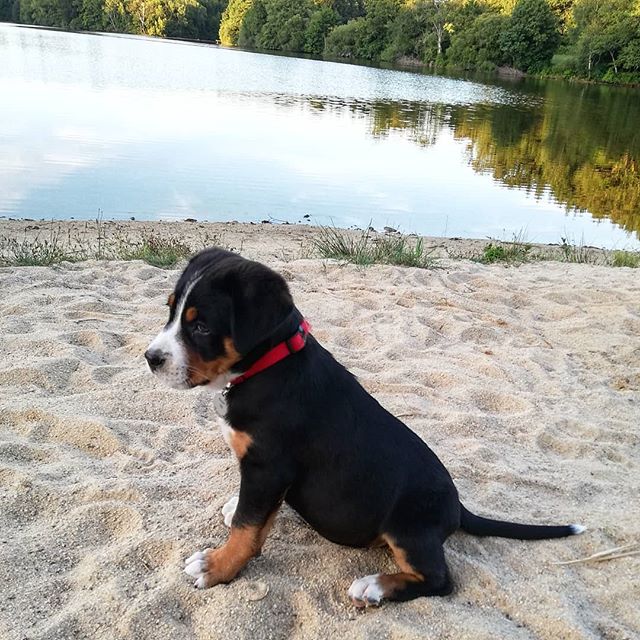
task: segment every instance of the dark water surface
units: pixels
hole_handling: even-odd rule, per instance
[[[640,246],[640,90],[545,81],[489,83],[142,38],[73,34],[0,25],[0,216],[20,218],[95,218],[99,211],[106,218],[244,220],[276,219],[348,226],[388,226],[431,235],[508,238],[522,230],[530,241],[559,242],[562,236],[576,242],[623,248]]]

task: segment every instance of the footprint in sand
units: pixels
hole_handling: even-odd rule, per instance
[[[472,393],[472,398],[475,404],[480,410],[493,413],[517,413],[527,411],[530,407],[528,402],[514,395],[508,394],[501,394],[489,391],[483,390]]]
[[[599,429],[574,420],[563,420],[555,424],[546,426],[536,439],[538,445],[542,450],[552,452],[564,457],[591,459],[621,463],[626,465],[631,462],[627,453],[628,447],[616,445],[609,441],[602,441],[601,437],[603,432]]]

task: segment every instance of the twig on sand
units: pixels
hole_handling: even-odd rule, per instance
[[[587,557],[572,560],[552,563],[556,565],[569,565],[590,562],[598,562],[611,560],[640,554],[640,542],[634,542],[628,544],[616,547],[599,552]]]

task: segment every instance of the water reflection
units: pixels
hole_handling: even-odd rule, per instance
[[[610,246],[636,245],[640,224],[640,188],[638,172],[640,153],[640,104],[638,91],[547,82],[493,85],[462,80],[149,40],[46,32],[0,26],[0,214],[18,217],[93,217],[100,208],[107,217],[199,217],[203,219],[261,219],[268,216],[296,221],[308,213],[315,222],[382,226],[386,224],[431,235],[506,236],[525,227],[531,240],[553,242],[564,236]],[[636,235],[635,241],[608,220]]]
[[[451,128],[456,140],[467,142],[468,162],[478,172],[487,173],[506,186],[523,189],[540,200],[550,195],[569,211],[590,212],[594,218],[608,218],[629,231],[640,232],[640,96],[637,90],[597,86],[576,86],[549,80],[545,83],[532,82],[519,88],[540,91],[545,99],[518,104],[497,104],[449,105],[420,102],[381,101],[342,103],[307,99],[311,109],[345,109],[368,118],[370,135],[383,138],[393,132],[401,132],[414,143],[422,146],[433,145],[444,127]]]

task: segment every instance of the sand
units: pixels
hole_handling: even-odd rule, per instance
[[[454,595],[356,611],[345,594],[353,578],[394,568],[386,551],[344,549],[320,538],[289,508],[283,508],[260,558],[252,561],[233,584],[197,592],[182,570],[183,559],[196,550],[221,544],[226,535],[220,508],[239,486],[238,468],[219,431],[208,390],[174,391],[161,387],[145,368],[142,352],[166,319],[164,303],[180,271],[159,269],[140,262],[98,262],[0,269],[0,637],[9,639],[259,639],[266,638],[413,639],[627,639],[640,637],[640,557],[569,566],[553,564],[640,539],[640,283],[637,270],[544,262],[511,268],[445,260],[434,270],[378,266],[362,268],[302,257],[313,230],[296,227],[235,225],[228,236],[246,256],[258,258],[284,274],[319,340],[356,374],[370,392],[428,442],[451,471],[466,505],[481,514],[541,523],[582,523],[590,528],[584,535],[556,541],[526,542],[454,534],[445,545],[456,588]]]

